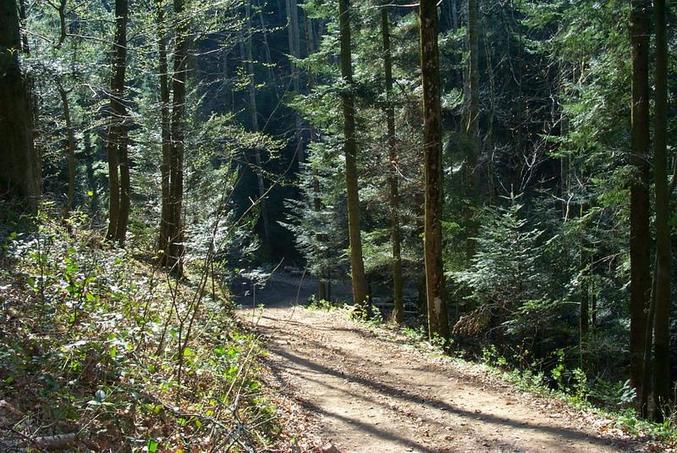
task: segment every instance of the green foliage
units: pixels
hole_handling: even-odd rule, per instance
[[[544,252],[541,239],[543,229],[528,227],[527,222],[520,213],[523,206],[514,201],[508,208],[497,208],[487,211],[482,227],[476,240],[477,250],[467,270],[453,273],[449,276],[462,288],[467,288],[469,292],[467,299],[470,303],[471,314],[461,318],[454,329],[458,332],[474,335],[486,333],[492,329],[497,329],[525,343],[532,340],[529,333],[537,330],[541,323],[547,322],[550,315],[557,307],[550,298],[550,294],[545,291],[549,275],[543,273],[539,267],[539,260]]]
[[[311,310],[320,310],[329,311],[334,310],[340,308],[344,306],[344,304],[330,301],[323,299],[318,299],[315,295],[311,295],[308,300],[306,305],[306,309]]]
[[[86,228],[87,220],[84,216],[67,219],[66,224],[42,220],[34,233],[18,236],[6,245],[14,262],[12,270],[3,268],[0,279],[5,290],[0,308],[13,335],[0,335],[0,380],[3,384],[0,397],[32,419],[61,426],[68,431],[74,426],[98,445],[122,445],[134,449],[176,449],[205,448],[236,433],[240,444],[253,447],[271,442],[270,434],[276,431],[275,410],[262,394],[256,358],[262,353],[253,335],[238,328],[232,316],[230,304],[217,293],[202,294],[202,305],[194,305],[196,291],[200,290],[191,276],[183,284],[168,280],[152,267],[134,259],[128,251],[105,247],[97,234]],[[187,337],[187,314],[199,324],[200,333]]]
[[[312,127],[313,134],[299,178],[300,199],[286,201],[290,211],[289,220],[285,225],[292,232],[312,274],[319,277],[348,274],[346,255],[347,241],[344,185],[340,94],[345,87],[335,63],[338,55],[338,28],[334,5],[309,2],[302,7],[310,16],[321,18],[327,22],[327,33],[323,35],[318,49],[299,62],[314,84],[307,94],[298,95],[289,103]],[[392,251],[389,240],[389,150],[387,145],[384,109],[386,105],[383,76],[383,54],[378,11],[369,3],[356,3],[350,6],[356,11],[351,16],[353,28],[353,63],[357,109],[358,164],[360,173],[360,201],[362,208],[362,230],[363,253],[366,270],[370,275],[385,275],[390,268]],[[397,125],[395,143],[399,186],[403,273],[412,277],[420,274],[421,248],[419,229],[422,168],[417,151],[420,147],[418,104],[421,96],[416,90],[421,85],[416,71],[418,50],[415,44],[415,17],[412,13],[404,17],[393,14],[391,32],[393,41],[395,90],[393,98]]]
[[[303,255],[310,273],[321,278],[326,278],[331,274],[348,272],[345,252],[347,229],[347,219],[343,206],[345,201],[340,198],[342,184],[341,161],[338,155],[337,143],[331,139],[323,142],[316,142],[310,145],[299,183],[302,196],[299,200],[288,199],[286,203],[290,212],[287,222],[281,224],[293,232],[297,248]]]

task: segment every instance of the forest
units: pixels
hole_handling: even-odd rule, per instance
[[[677,251],[677,3],[661,0],[421,0],[0,0],[0,451],[290,452],[507,451],[677,451],[677,270],[671,259]]]

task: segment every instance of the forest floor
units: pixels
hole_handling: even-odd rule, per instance
[[[298,305],[313,288],[312,282],[291,277],[278,277],[268,283],[265,289],[257,291],[257,300],[252,305],[251,296],[238,298],[243,307],[238,314],[243,320],[254,323],[269,352],[265,362],[270,371],[269,384],[286,398],[294,413],[292,423],[303,423],[304,437],[313,439],[304,445],[316,450],[331,452],[399,452],[403,451],[470,452],[484,451],[497,452],[583,452],[650,451],[648,444],[633,440],[614,427],[612,421],[576,409],[562,401],[525,392],[502,380],[482,366],[451,359],[415,348],[397,330],[374,329],[351,320],[340,311],[310,310]]]

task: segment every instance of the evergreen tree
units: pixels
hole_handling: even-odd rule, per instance
[[[423,0],[419,6],[420,45],[421,49],[420,55],[423,92],[423,152],[425,175],[425,215],[424,248],[429,335],[431,339],[436,336],[447,337],[449,332],[446,306],[442,257],[442,214],[443,210],[442,149],[439,59],[437,29],[437,9],[434,1]]]

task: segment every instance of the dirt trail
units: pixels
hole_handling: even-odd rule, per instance
[[[260,293],[268,303],[277,296],[277,303],[257,315],[258,331],[264,335],[270,354],[267,361],[278,389],[302,406],[313,418],[322,442],[331,443],[341,452],[392,452],[415,451],[456,452],[604,452],[641,450],[640,446],[614,437],[619,434],[606,430],[604,420],[575,411],[562,403],[525,394],[504,383],[489,379],[476,365],[455,363],[423,353],[405,345],[397,334],[377,335],[334,312],[314,311],[289,305],[296,299],[294,290],[278,282]],[[254,312],[250,309],[241,311],[241,317],[251,320]]]

